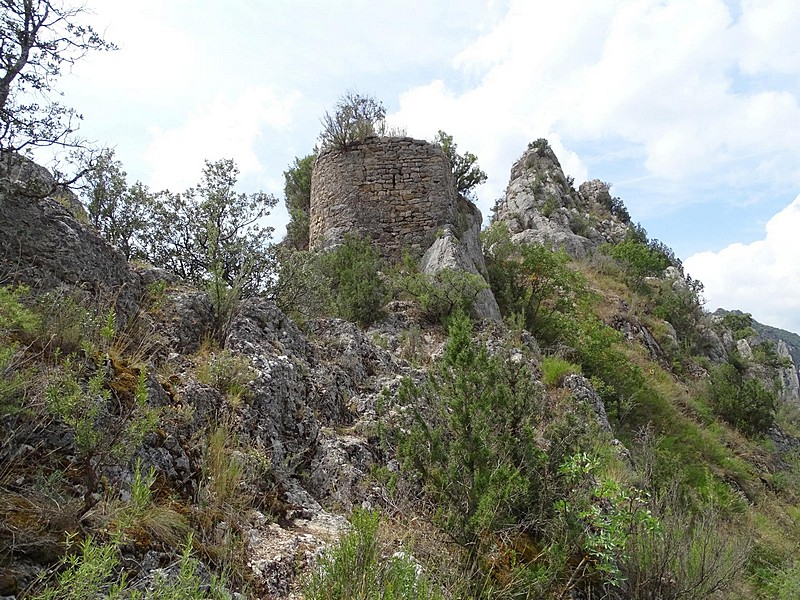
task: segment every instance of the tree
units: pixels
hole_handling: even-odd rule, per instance
[[[569,267],[569,258],[563,250],[555,251],[545,246],[513,243],[507,229],[500,223],[488,229],[484,235],[484,243],[487,249],[486,261],[490,284],[503,316],[520,315],[526,328],[539,339],[551,343],[561,337],[564,321],[575,317],[580,303],[587,294],[585,282],[581,275]]]
[[[333,115],[327,112],[321,120],[323,127],[320,138],[322,148],[343,151],[349,150],[354,144],[362,141],[372,135],[382,135],[385,130],[385,123],[386,109],[380,101],[369,95],[363,95],[352,90],[345,93],[338,101]]]
[[[153,197],[146,226],[139,238],[143,245],[144,256],[156,266],[168,269],[195,284],[220,284],[233,288],[240,288],[243,294],[248,295],[261,290],[267,285],[272,268],[271,236],[272,228],[259,225],[278,201],[274,197],[263,192],[244,194],[235,191],[239,171],[233,160],[225,159],[214,162],[206,161],[202,182],[182,194],[161,193]]]
[[[86,166],[82,199],[90,221],[100,235],[124,254],[127,260],[144,257],[137,238],[145,226],[144,213],[154,198],[146,186],[139,182],[129,187],[120,161],[115,160],[113,150],[103,150],[92,164]]]
[[[285,184],[284,189],[285,201],[290,218],[287,228],[285,243],[289,247],[299,250],[307,250],[309,243],[309,222],[312,170],[316,155],[316,151],[302,158],[295,157],[294,163],[284,174]]]
[[[453,141],[453,137],[441,130],[440,129],[434,139],[434,143],[439,144],[450,162],[456,186],[457,191],[463,195],[470,198],[474,197],[474,188],[478,185],[483,184],[488,178],[485,172],[482,171],[477,164],[477,157],[473,154],[467,151],[464,155],[457,154],[457,146]]]
[[[389,291],[381,273],[383,264],[380,256],[367,238],[363,239],[347,234],[341,245],[319,257],[318,267],[327,279],[332,298],[332,311],[337,317],[358,323],[365,328],[383,316],[383,308],[389,297]]]
[[[105,41],[90,26],[79,23],[79,18],[86,12],[84,6],[68,7],[59,0],[3,0],[0,22],[0,130],[0,152],[9,154],[34,146],[59,145],[73,147],[82,145],[73,136],[82,117],[74,109],[66,107],[51,99],[53,84],[65,67],[70,67],[90,51],[115,49],[114,45]]]

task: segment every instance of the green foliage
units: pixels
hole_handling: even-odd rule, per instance
[[[417,566],[401,552],[387,558],[383,557],[377,535],[379,514],[356,508],[351,517],[351,530],[340,539],[338,544],[322,557],[317,567],[306,581],[304,592],[306,600],[431,600],[442,599],[443,595],[421,574],[417,574]]]
[[[263,289],[267,285],[272,263],[270,247],[271,227],[264,228],[259,224],[277,202],[275,198],[263,192],[246,194],[235,192],[239,171],[232,160],[220,160],[215,162],[206,161],[201,183],[182,194],[158,196],[152,204],[145,235],[145,257],[156,266],[171,270],[190,282],[200,285],[240,287],[246,296]]]
[[[30,596],[31,600],[91,600],[102,597],[111,600],[230,600],[231,594],[226,590],[224,579],[212,577],[206,582],[200,574],[200,564],[191,554],[192,538],[187,541],[179,560],[177,572],[171,577],[157,575],[153,583],[144,591],[132,589],[129,584],[125,572],[120,572],[120,540],[116,539],[101,545],[90,536],[79,544],[78,552],[68,553],[62,562],[62,571],[56,576],[55,581],[37,594]]]
[[[467,546],[472,554],[478,551],[479,542],[500,531],[516,527],[522,530],[537,530],[551,514],[554,499],[563,489],[554,475],[566,446],[578,445],[584,428],[570,426],[568,432],[559,428],[558,419],[553,419],[531,372],[519,361],[515,362],[502,355],[491,356],[484,346],[473,341],[469,320],[463,316],[452,318],[449,337],[442,360],[430,369],[428,381],[418,387],[406,379],[399,392],[400,401],[407,407],[412,420],[401,437],[398,449],[404,468],[421,481],[436,511],[436,518],[455,540]],[[549,432],[562,437],[546,453],[539,442],[543,425],[548,423]]]
[[[560,386],[566,376],[573,374],[581,374],[581,367],[570,362],[558,356],[544,356],[541,362],[542,380],[545,385],[550,388],[554,388]]]
[[[79,552],[67,554],[63,561],[64,571],[58,575],[55,584],[46,588],[41,593],[34,596],[32,600],[88,600],[103,596],[110,598],[122,598],[121,589],[124,585],[124,580],[120,586],[113,583],[115,570],[120,562],[117,545],[112,543],[99,546],[91,537],[87,537],[79,546]]]
[[[753,322],[752,315],[749,313],[727,312],[722,319],[722,325],[731,330],[735,340],[746,338],[756,333],[752,326]]]
[[[731,364],[727,363],[718,367],[711,372],[707,390],[708,397],[715,411],[726,421],[747,435],[758,435],[764,433],[774,424],[776,401],[775,394],[766,388],[758,379],[746,378]]]
[[[328,280],[332,296],[332,310],[337,317],[356,322],[366,327],[383,316],[383,308],[389,296],[387,286],[380,272],[382,261],[378,253],[367,240],[347,235],[341,245],[319,257],[318,267]]]
[[[541,245],[522,245],[512,242],[506,228],[502,225],[494,225],[485,233],[484,244],[487,249],[487,266],[490,284],[502,314],[507,317],[516,314],[522,315],[525,327],[540,340],[551,343],[559,338],[566,322],[575,317],[581,303],[587,295],[585,282],[581,275],[569,267],[569,257],[562,251],[553,251]]]
[[[668,279],[660,282],[656,289],[657,293],[656,304],[652,311],[654,315],[670,323],[683,347],[683,351],[686,355],[703,349],[697,347],[700,343],[698,326],[703,316],[702,283],[687,276],[684,280],[676,280]]]
[[[397,285],[419,303],[425,317],[435,323],[445,324],[451,315],[459,312],[467,314],[471,313],[474,304],[480,292],[489,287],[482,277],[462,270],[448,268],[431,275],[417,272],[405,274],[397,278]]]
[[[310,318],[326,314],[333,302],[329,279],[319,263],[323,260],[316,252],[296,250],[279,249],[277,256],[277,280],[272,288],[272,297],[278,307],[285,313],[289,315],[299,324]]]
[[[315,152],[302,158],[295,157],[294,164],[284,171],[284,198],[290,219],[286,227],[286,236],[284,242],[288,247],[298,250],[307,250],[309,243],[311,181],[312,171],[317,154]]]
[[[385,121],[386,111],[382,103],[371,96],[361,94],[351,89],[338,99],[333,116],[327,111],[321,120],[323,127],[320,137],[320,143],[323,150],[330,149],[338,151],[347,151],[355,144],[373,135],[382,135],[385,130]]]
[[[567,500],[559,500],[556,506],[567,521],[583,553],[583,565],[578,567],[577,572],[585,569],[584,577],[600,576],[601,584],[619,588],[625,580],[619,565],[627,559],[627,546],[632,530],[637,529],[649,534],[661,532],[661,525],[648,508],[648,498],[641,490],[631,489],[609,479],[603,479],[587,493],[583,491]],[[583,486],[587,480],[594,480],[599,462],[584,452],[571,456],[560,466],[559,471],[576,485]]]
[[[623,265],[630,282],[634,289],[640,289],[643,285],[646,277],[658,277],[670,265],[670,261],[663,253],[636,239],[629,237],[624,241],[614,245],[603,247],[605,251]]]
[[[24,300],[28,297],[29,291],[27,287],[18,287],[0,286],[0,335],[9,336],[30,335],[40,327],[40,320],[37,314],[25,305]]]
[[[85,367],[68,355],[50,374],[50,380],[44,392],[44,397],[48,410],[72,432],[76,453],[76,461],[84,473],[85,484],[84,501],[84,512],[92,507],[96,501],[93,496],[97,490],[99,482],[98,473],[103,466],[128,461],[148,433],[155,429],[158,422],[158,411],[147,405],[147,382],[145,370],[140,368],[133,393],[116,392],[111,387],[105,371],[97,369],[91,374],[85,372]]]
[[[590,377],[597,391],[603,400],[610,417],[621,421],[637,400],[647,393],[645,377],[640,367],[631,361],[623,350],[624,346],[623,336],[620,332],[606,325],[594,316],[589,315],[577,322],[575,332],[569,342],[576,360],[582,367],[585,374]]]
[[[440,145],[450,163],[457,191],[466,197],[473,198],[475,194],[474,188],[486,182],[488,176],[477,166],[477,157],[468,151],[462,155],[457,152],[457,146],[454,142],[453,137],[439,129],[433,143]]]
[[[41,326],[41,318],[23,303],[28,294],[28,288],[0,286],[0,416],[7,413],[13,413],[21,407],[21,398],[30,386],[33,375],[32,370],[26,363],[20,341],[27,341]]]
[[[122,252],[127,260],[143,258],[143,251],[140,239],[141,232],[146,228],[146,212],[157,197],[150,193],[147,187],[138,182],[129,187],[120,161],[115,160],[113,150],[105,150],[85,166],[84,183],[82,190],[82,201],[87,212],[89,222],[103,238]]]
[[[225,349],[217,352],[213,352],[200,362],[197,369],[197,376],[199,381],[215,388],[233,404],[237,404],[240,399],[247,394],[247,385],[255,378],[256,374],[247,358],[243,356],[233,354],[230,350]]]

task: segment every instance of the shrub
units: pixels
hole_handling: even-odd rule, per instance
[[[243,356],[235,355],[228,349],[212,353],[202,360],[197,369],[197,377],[200,382],[213,387],[219,391],[232,405],[236,405],[247,393],[247,385],[255,378],[256,374],[252,368],[249,360]]]
[[[454,142],[452,137],[440,129],[434,139],[434,143],[440,146],[450,162],[456,188],[458,192],[466,197],[471,198],[475,196],[474,188],[484,183],[488,177],[477,164],[477,157],[468,151],[462,155],[457,152],[457,146]]]
[[[388,289],[380,273],[383,263],[378,253],[367,240],[350,235],[346,235],[343,244],[319,257],[319,268],[328,280],[332,295],[332,309],[335,315],[347,320],[356,322],[365,327],[382,317],[384,305],[389,297]]]
[[[147,382],[145,369],[140,369],[133,390],[127,391],[122,387],[114,386],[104,371],[98,369],[87,378],[82,366],[68,356],[50,375],[50,381],[44,392],[47,409],[71,431],[76,452],[75,461],[84,473],[85,487],[83,512],[88,511],[96,502],[94,495],[98,488],[100,469],[111,464],[128,461],[148,433],[155,429],[158,422],[158,411],[147,405]]]
[[[587,294],[585,281],[581,275],[568,267],[569,257],[562,251],[554,251],[542,245],[522,245],[512,242],[507,229],[502,225],[493,225],[484,235],[484,244],[487,249],[487,266],[490,284],[503,316],[508,317],[515,314],[521,314],[526,328],[539,339],[549,343],[555,342],[561,335],[565,320],[573,319]]]
[[[277,280],[271,289],[272,297],[279,308],[300,324],[310,318],[319,316],[330,312],[333,301],[329,280],[320,263],[324,260],[317,253],[308,251],[293,251],[281,248],[277,255]]]
[[[723,419],[747,435],[756,435],[765,433],[773,425],[775,417],[776,396],[757,379],[746,379],[730,362],[713,369],[707,387],[707,393],[714,409]]]
[[[68,553],[62,561],[62,570],[56,577],[54,582],[37,594],[30,596],[31,600],[86,600],[103,597],[112,600],[230,600],[231,595],[227,590],[223,579],[215,577],[205,578],[200,575],[199,563],[191,554],[192,541],[190,536],[177,563],[178,568],[173,577],[156,576],[155,580],[145,591],[135,590],[129,586],[124,572],[120,572],[120,543],[118,539],[101,545],[91,537],[87,537],[79,546],[78,552]]]
[[[666,268],[670,266],[670,262],[664,254],[639,241],[629,238],[622,242],[611,246],[605,246],[604,250],[623,265],[630,283],[634,289],[640,289],[643,285],[646,277],[657,276],[661,275]]]
[[[386,110],[380,101],[369,95],[363,95],[354,91],[349,91],[339,98],[333,115],[326,112],[322,119],[323,130],[320,134],[320,142],[323,149],[333,149],[339,151],[347,151],[355,144],[364,140],[371,135],[382,135],[385,129],[385,120]]]
[[[429,370],[428,380],[420,386],[405,380],[399,391],[399,400],[405,406],[411,421],[403,429],[398,444],[398,452],[405,470],[418,478],[436,510],[435,517],[453,539],[467,547],[473,559],[479,557],[483,544],[490,544],[499,531],[541,531],[552,514],[554,499],[565,491],[556,470],[569,446],[581,446],[587,425],[574,422],[566,412],[555,419],[544,400],[543,391],[523,361],[513,361],[506,355],[491,356],[484,345],[473,341],[469,320],[462,315],[451,319],[450,334],[442,359]]]
[[[426,318],[433,322],[445,324],[450,316],[459,312],[467,314],[471,313],[474,304],[480,292],[489,287],[485,280],[481,276],[457,269],[444,269],[434,274],[412,273],[399,277],[398,285],[418,302]]]
[[[558,387],[562,384],[565,377],[571,374],[581,374],[581,367],[557,356],[544,356],[541,362],[542,380],[545,385],[550,388]]]
[[[433,600],[443,598],[442,594],[421,574],[417,572],[417,566],[403,553],[397,553],[387,559],[383,558],[377,535],[379,514],[356,508],[351,518],[352,527],[321,560],[306,582],[304,591],[306,600]]]
[[[284,194],[285,202],[290,219],[286,229],[285,245],[296,250],[307,250],[309,243],[309,231],[311,180],[313,165],[316,158],[316,152],[301,158],[295,157],[294,163],[284,174]]]

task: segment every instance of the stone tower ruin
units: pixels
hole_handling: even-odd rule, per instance
[[[313,168],[310,207],[309,247],[314,251],[336,246],[348,234],[369,238],[382,257],[389,262],[399,262],[405,253],[421,261],[422,271],[432,273],[447,268],[456,268],[487,277],[479,237],[482,217],[477,207],[457,192],[448,158],[439,145],[406,137],[377,138],[371,137],[345,151],[329,150],[319,155]],[[486,290],[475,307],[480,317],[499,318],[499,309],[490,291]]]
[[[348,233],[370,238],[386,260],[398,261],[405,250],[417,258],[421,257],[444,226],[458,223],[458,200],[448,160],[439,146],[407,137],[370,138],[346,151],[331,151],[321,154],[314,166],[312,181],[310,212],[310,248],[317,249],[335,245]]]

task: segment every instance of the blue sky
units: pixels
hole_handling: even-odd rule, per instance
[[[800,235],[800,133],[800,3],[795,0],[474,0],[442,1],[167,0],[88,0],[93,24],[120,47],[120,51],[88,57],[58,82],[67,102],[84,114],[83,135],[114,148],[130,176],[158,189],[182,190],[198,180],[204,159],[234,158],[242,171],[242,191],[263,190],[282,197],[283,169],[313,148],[320,128],[319,118],[347,88],[370,93],[385,102],[391,124],[405,127],[411,136],[431,139],[439,128],[453,135],[460,149],[475,152],[490,181],[478,190],[484,218],[507,184],[510,167],[531,140],[546,136],[576,183],[591,177],[607,180],[648,232],[674,248],[691,274],[706,283],[707,308],[740,308],[769,323],[800,332]],[[279,231],[287,219],[283,208],[275,210],[274,224]]]

